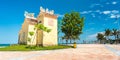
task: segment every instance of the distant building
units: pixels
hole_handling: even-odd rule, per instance
[[[40,8],[40,12],[38,16],[37,17],[37,18],[34,17],[34,13],[29,13],[25,11],[25,15],[24,13],[25,17],[25,19],[23,25],[22,23],[22,27],[20,31],[19,32],[19,36],[18,43],[20,44],[35,45],[44,45],[42,46],[57,45],[58,44],[57,37],[57,17],[58,16],[54,15],[54,11],[53,10],[49,11],[47,8],[46,10],[41,7]],[[36,34],[35,26],[38,22],[41,22],[42,24],[52,30],[51,31],[50,33],[45,32],[41,30],[39,30]],[[32,37],[29,35],[29,31],[30,33],[31,31],[35,33],[34,34],[31,39],[32,43],[28,41],[28,37]]]

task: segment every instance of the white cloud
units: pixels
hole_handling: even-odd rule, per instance
[[[83,14],[88,14],[88,12],[86,11],[84,11],[79,13]]]
[[[112,14],[111,13],[110,18],[120,18],[120,14],[116,15],[117,14]]]
[[[119,10],[107,10],[102,12],[104,14],[118,14],[119,12]]]
[[[114,1],[112,2],[106,2],[107,5],[111,4],[114,5],[118,3],[119,2]]]
[[[88,11],[90,13],[93,11],[90,11],[92,10]]]
[[[103,11],[102,13],[109,16],[109,18],[117,18],[115,17],[120,18],[120,16],[119,12],[120,14],[119,10],[105,10],[107,11]],[[119,14],[119,15],[118,16],[118,14]]]
[[[102,11],[98,10],[94,11],[95,12],[101,14],[102,14]]]
[[[104,5],[98,4],[97,3],[95,4],[90,5],[91,9],[92,8],[96,6],[104,7],[102,6]]]
[[[115,2],[112,2],[113,5],[117,4],[117,2],[113,1]]]
[[[88,34],[88,38],[96,38],[97,34],[99,33],[104,34],[104,32],[97,32],[97,33],[89,35]]]
[[[65,16],[61,14],[56,14],[57,16],[62,18],[63,17]]]
[[[84,12],[80,12],[80,14],[87,14],[93,12],[91,11],[82,11]]]
[[[117,15],[111,14],[110,18],[116,18],[116,16]]]
[[[120,14],[118,14],[117,17],[120,18]]]
[[[110,14],[112,12],[110,11],[103,11],[103,14]]]
[[[119,13],[119,11],[117,10],[112,10],[111,12],[115,14]]]
[[[109,17],[109,18],[116,18],[116,15],[117,17],[120,18],[120,14],[119,13],[120,13],[120,11],[119,10],[105,10],[105,11],[101,11],[101,10],[94,10],[94,11],[90,10],[89,11],[82,11],[82,12],[80,12],[80,14],[90,14],[94,19],[96,16],[95,13],[103,14]],[[101,18],[100,16],[97,16],[98,18]],[[119,15],[118,15],[119,14]]]
[[[94,15],[96,14],[91,13],[93,14],[91,14],[93,18],[97,17]]]

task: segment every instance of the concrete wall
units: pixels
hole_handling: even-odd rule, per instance
[[[24,24],[23,22],[22,27],[19,33],[19,43],[22,44],[27,44],[27,40],[28,32],[28,24],[25,18]]]

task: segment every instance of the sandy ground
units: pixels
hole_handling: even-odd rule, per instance
[[[120,45],[107,45],[118,50],[120,50]]]
[[[120,54],[119,56],[120,50],[116,50],[119,49],[120,49],[120,45],[108,45],[92,44],[79,44],[76,49],[72,48],[66,49],[54,50],[38,51],[26,51],[28,52],[24,51],[25,52],[21,51],[1,51],[0,54],[0,60],[120,60]],[[117,48],[113,46],[118,46]]]

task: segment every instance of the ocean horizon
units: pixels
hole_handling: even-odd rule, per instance
[[[11,45],[9,44],[0,44],[0,48],[6,47]]]

